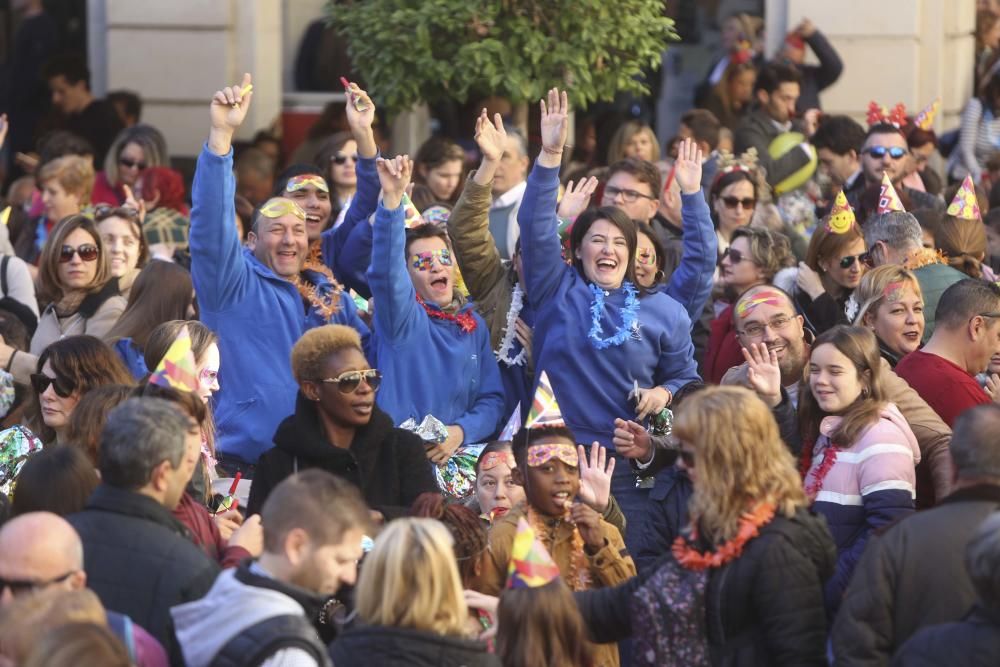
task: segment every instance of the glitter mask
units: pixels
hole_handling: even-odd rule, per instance
[[[311,185],[315,187],[318,191],[329,193],[329,189],[327,184],[323,178],[315,175],[308,174],[304,174],[290,178],[285,187],[286,192],[293,192],[302,190]]]
[[[579,463],[578,452],[576,446],[565,444],[547,444],[543,445],[533,445],[528,448],[527,455],[527,462],[529,467],[538,467],[543,465],[554,459],[558,459],[572,467],[578,467]]]
[[[650,249],[641,249],[637,252],[636,259],[636,263],[641,266],[652,266],[656,264],[656,253]]]
[[[480,465],[480,471],[483,472],[497,467],[502,464],[506,464],[509,468],[513,469],[516,465],[513,456],[510,452],[495,451],[485,454]]]
[[[290,200],[279,198],[273,198],[265,203],[260,209],[260,214],[271,219],[276,219],[288,214],[294,215],[305,222],[307,213],[295,202]]]

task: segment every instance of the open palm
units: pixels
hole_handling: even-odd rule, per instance
[[[568,123],[569,105],[567,91],[559,91],[556,87],[548,91],[548,105],[544,99],[540,102],[541,118],[541,136],[543,149],[552,152],[561,151],[566,142],[568,134]]]

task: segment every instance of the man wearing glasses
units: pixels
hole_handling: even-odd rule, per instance
[[[926,208],[941,208],[942,202],[935,196],[904,186],[902,182],[906,174],[907,158],[910,154],[907,141],[900,129],[889,123],[878,123],[869,128],[860,152],[863,178],[855,178],[844,190],[849,203],[855,211],[861,210],[861,198],[866,189],[879,186],[882,180],[883,173],[887,174],[894,187],[900,195],[909,199],[911,211]]]

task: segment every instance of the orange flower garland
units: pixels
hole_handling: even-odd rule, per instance
[[[313,271],[325,276],[333,288],[326,300],[319,295],[315,286],[305,281],[298,275],[293,282],[302,298],[313,306],[324,321],[329,322],[330,318],[338,312],[340,299],[343,288],[337,281],[332,272],[322,261],[320,256],[321,246],[319,242],[315,242],[310,249],[310,254],[302,269]]]
[[[774,517],[776,509],[774,505],[769,503],[762,503],[741,516],[738,531],[734,538],[720,545],[712,552],[702,553],[694,550],[683,536],[678,536],[672,546],[672,553],[677,562],[684,568],[695,571],[702,571],[709,568],[718,568],[736,559],[741,555],[746,543],[759,535],[759,529],[771,521]],[[697,529],[693,528],[691,534],[691,541],[698,541]]]

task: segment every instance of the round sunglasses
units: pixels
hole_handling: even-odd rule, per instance
[[[317,381],[326,384],[335,384],[340,392],[344,394],[350,394],[356,392],[361,385],[362,379],[373,391],[377,391],[381,383],[382,376],[379,370],[372,369],[361,371],[348,371],[335,378],[325,378]]]

